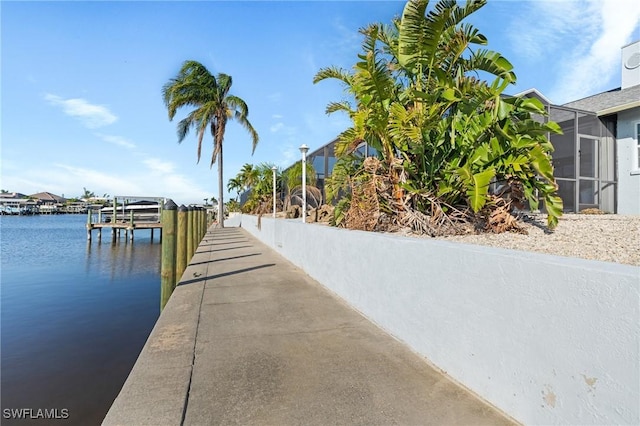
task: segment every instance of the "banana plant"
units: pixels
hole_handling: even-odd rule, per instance
[[[393,188],[394,199],[410,202],[412,208],[427,213],[433,200],[448,206],[466,205],[474,212],[481,210],[490,198],[491,183],[509,180],[521,184],[530,206],[535,209],[540,198],[544,203],[548,214],[548,227],[555,227],[562,212],[562,203],[557,193],[551,160],[552,147],[546,136],[561,130],[554,122],[540,123],[531,117],[546,114],[543,105],[537,100],[504,97],[504,91],[517,80],[512,64],[499,53],[478,47],[487,45],[487,38],[464,20],[485,5],[487,0],[468,0],[464,5],[452,0],[440,0],[428,11],[429,0],[408,0],[400,19],[393,20],[392,25],[373,24],[360,31],[364,35],[363,50],[351,71],[335,68],[320,69],[313,83],[330,78],[340,80],[354,101],[330,103],[326,113],[347,112],[353,125],[342,133],[336,146],[337,170],[351,171],[353,175],[339,174],[333,185],[344,192],[345,183],[353,185],[355,175],[362,177],[360,161],[350,156],[362,142],[366,142],[376,150]],[[487,76],[493,80],[480,80],[479,75]]]

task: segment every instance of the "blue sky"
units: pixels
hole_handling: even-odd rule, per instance
[[[190,134],[182,144],[177,144],[176,121],[169,123],[160,90],[187,58],[199,61],[215,73],[224,72],[233,76],[232,93],[244,99],[249,106],[249,118],[261,137],[253,158],[249,136],[236,122],[228,124],[224,150],[225,184],[246,163],[270,162],[285,167],[300,157],[298,147],[305,142],[314,150],[334,138],[349,125],[345,115],[324,115],[326,103],[345,99],[341,85],[331,80],[312,85],[312,78],[320,68],[333,65],[351,68],[361,47],[357,29],[373,22],[388,22],[402,11],[404,1],[340,1],[60,2],[0,2],[1,35],[1,189],[29,194],[44,190],[68,197],[80,195],[85,187],[97,194],[161,196],[171,197],[178,203],[198,202],[217,194],[217,165],[210,169],[211,137],[205,138],[202,161],[196,165],[196,137]],[[559,104],[620,86],[620,47],[640,38],[640,8],[635,1],[614,0],[552,1],[491,1],[470,19],[489,39],[489,48],[500,52],[513,63],[519,82],[507,91],[513,94],[535,87],[555,103]]]

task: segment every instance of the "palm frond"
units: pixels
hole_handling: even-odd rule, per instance
[[[339,67],[329,67],[327,68],[323,68],[314,76],[313,81],[314,84],[326,79],[332,78],[337,79],[341,81],[349,87],[352,83],[353,76],[346,70]]]
[[[342,102],[330,102],[327,106],[325,110],[326,114],[331,114],[337,111],[342,111],[346,112],[350,114],[354,112],[351,106],[348,102],[344,101]]]
[[[398,60],[401,66],[407,70],[414,71],[415,62],[424,43],[425,31],[424,27],[425,21],[425,12],[430,0],[409,0],[405,5],[399,26],[398,47]]]
[[[501,78],[511,83],[515,83],[516,79],[512,64],[505,58],[497,52],[482,49],[473,53],[469,59],[466,62],[464,69],[466,72],[473,71],[483,71]]]

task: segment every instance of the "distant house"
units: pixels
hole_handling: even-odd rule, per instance
[[[30,195],[29,197],[39,200],[43,204],[63,204],[67,202],[66,198],[53,194],[49,192],[42,192]]]
[[[15,192],[6,192],[4,193],[0,193],[0,199],[25,199],[28,197],[24,194]]]
[[[82,213],[86,213],[89,207],[89,204],[83,201],[78,201],[76,202],[70,202],[66,203],[63,209],[63,212],[68,213],[76,213],[74,214]]]
[[[0,214],[15,215],[34,214],[38,212],[38,201],[28,198],[25,194],[13,192],[8,192],[4,193],[0,193]]]
[[[40,204],[39,209],[40,213],[49,214],[53,214],[62,212],[64,204],[67,202],[67,199],[57,195],[47,192],[43,192],[39,193],[33,194],[28,197],[38,200],[39,204]]]

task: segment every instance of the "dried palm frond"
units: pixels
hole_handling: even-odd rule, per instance
[[[314,208],[319,207],[322,203],[322,192],[317,187],[308,185],[306,187],[307,202],[308,206]],[[291,193],[291,200],[297,202],[302,203],[302,187],[298,186],[293,189]]]
[[[376,179],[372,178],[367,182],[363,183],[352,188],[352,194],[351,203],[349,209],[345,214],[346,228],[353,229],[371,231],[375,229],[380,213],[380,206],[378,198],[378,194],[376,188]]]
[[[515,217],[511,214],[512,206],[512,201],[501,198],[495,196],[491,196],[491,200],[487,204],[479,216],[479,220],[485,223],[483,227],[485,231],[496,233],[513,232],[524,234],[528,232],[520,225]]]

